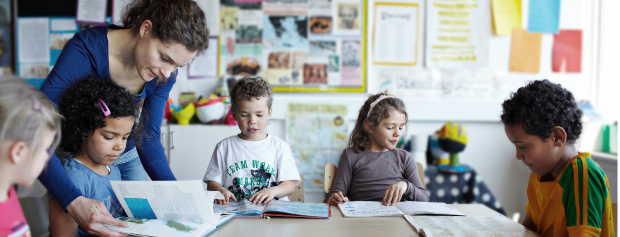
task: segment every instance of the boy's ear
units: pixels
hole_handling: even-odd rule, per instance
[[[272,112],[272,108],[269,108],[268,115],[267,119],[269,120],[271,116]]]
[[[557,147],[561,147],[567,140],[567,134],[565,130],[563,128],[559,126],[555,126],[552,130],[551,139],[553,139],[554,145]]]
[[[9,148],[9,160],[10,160],[12,164],[17,164],[22,161],[27,157],[28,153],[28,148],[25,143],[26,142],[20,141],[12,144]]]
[[[237,115],[234,109],[231,107],[230,109],[233,119],[237,122],[238,122]]]

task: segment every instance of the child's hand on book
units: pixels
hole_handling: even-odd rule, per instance
[[[333,194],[329,201],[329,205],[335,205],[333,206],[340,204],[341,202],[345,202],[349,201],[348,198],[343,195],[342,192],[338,192]]]
[[[273,188],[278,187],[276,186],[273,187],[264,189],[260,191],[253,194],[248,200],[254,203],[264,203],[262,202],[267,203],[272,200],[275,196],[277,190]]]
[[[234,201],[238,201],[237,200],[233,193],[227,190],[221,190],[222,196],[225,198],[223,199],[215,199],[215,202],[218,204],[228,204],[230,198],[231,199]]]
[[[404,193],[406,192],[408,185],[406,182],[402,181],[398,181],[398,182],[388,187],[384,193],[383,204],[388,206],[395,205],[400,201]]]

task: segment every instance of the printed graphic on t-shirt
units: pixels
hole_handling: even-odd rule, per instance
[[[24,221],[18,221],[20,222],[16,222],[14,226],[11,229],[11,233],[6,236],[13,237],[29,237],[31,236],[31,232],[29,228],[29,225]]]
[[[232,185],[227,188],[239,200],[250,197],[255,193],[259,191],[273,186],[277,186],[277,182],[275,182],[275,169],[272,165],[261,162],[258,160],[251,160],[252,167],[247,167],[248,160],[246,160],[237,162],[227,168],[227,173],[230,177],[237,173],[232,181]],[[251,176],[248,175],[248,170]]]

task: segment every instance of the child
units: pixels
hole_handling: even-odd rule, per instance
[[[516,93],[512,93],[510,98],[504,101],[501,119],[505,127],[505,132],[508,138],[516,147],[516,158],[524,163],[532,172],[529,179],[527,191],[528,203],[526,207],[526,214],[523,225],[545,236],[613,236],[614,232],[608,180],[602,169],[591,159],[589,153],[577,153],[575,143],[582,130],[581,118],[582,113],[575,101],[573,94],[559,85],[545,80],[530,81],[525,87],[519,88]]]
[[[295,186],[301,182],[289,145],[279,138],[265,133],[265,129],[270,118],[272,110],[273,91],[270,85],[261,78],[246,77],[234,83],[230,91],[232,115],[237,122],[241,133],[223,140],[216,146],[203,181],[208,184],[208,190],[219,191],[223,194],[224,200],[216,202],[223,204],[227,204],[229,200],[240,201],[246,198],[255,203],[268,202],[273,199],[288,200],[287,196],[293,193]]]
[[[332,190],[327,199],[330,205],[336,205],[345,201],[381,201],[385,205],[396,205],[400,200],[417,201],[428,201],[428,196],[418,175],[417,167],[414,158],[409,152],[396,148],[408,119],[404,104],[400,99],[382,93],[370,96],[360,110],[355,127],[349,141],[349,147],[343,151],[339,162],[337,174]]]
[[[140,113],[132,95],[125,89],[115,84],[110,80],[92,77],[87,79],[76,82],[64,92],[60,99],[60,109],[67,117],[63,123],[62,132],[63,136],[59,148],[63,151],[56,154],[69,153],[71,157],[62,160],[63,166],[68,176],[85,197],[103,202],[108,212],[115,218],[123,215],[123,209],[116,197],[110,184],[110,180],[121,180],[121,175],[118,167],[112,164],[125,150],[127,140],[137,133],[133,133],[138,125],[134,122]],[[52,236],[83,236],[89,235],[80,226],[79,230],[73,218],[63,210],[57,200],[52,197],[49,211],[50,229]],[[136,139],[137,143],[141,139]]]
[[[57,111],[55,106],[48,100],[46,96],[24,80],[16,77],[0,77],[0,217],[0,236],[30,236],[30,230],[22,212],[15,189],[11,186],[17,184],[27,186],[32,184],[41,172],[51,155],[51,151],[55,149],[60,139],[59,133],[61,116]]]

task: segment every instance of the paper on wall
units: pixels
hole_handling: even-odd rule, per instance
[[[49,29],[49,22],[48,18],[20,18],[18,22],[19,58],[18,60],[22,63],[41,62],[49,62],[50,58]]]
[[[542,34],[538,33],[530,33],[523,29],[515,28],[513,31],[511,46],[510,62],[509,71],[514,72],[539,73],[540,61],[542,38]]]
[[[107,5],[107,0],[78,0],[77,10],[77,14],[76,19],[78,23],[83,24],[88,24],[105,25]]]
[[[418,59],[419,25],[420,8],[417,3],[406,4],[404,3],[376,3],[374,17],[375,15],[373,34],[373,63],[383,65],[408,65],[413,66],[418,64],[417,57]]]
[[[429,0],[428,9],[426,42],[426,66],[433,68],[460,69],[478,68],[487,66],[489,58],[489,42],[491,25],[489,19],[490,0],[473,0],[455,1]]]

